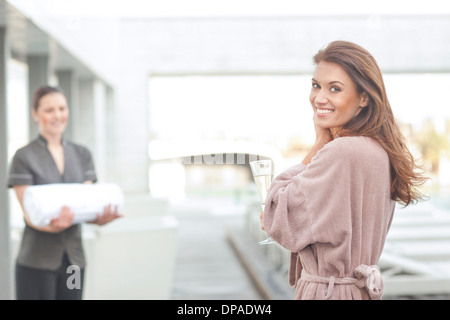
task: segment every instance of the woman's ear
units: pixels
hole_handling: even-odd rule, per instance
[[[33,108],[32,113],[32,117],[35,123],[36,121],[36,124],[39,120],[38,116],[35,110]]]
[[[361,95],[360,104],[359,104],[361,108],[367,107],[369,102],[369,100],[368,96],[366,92],[363,92]]]

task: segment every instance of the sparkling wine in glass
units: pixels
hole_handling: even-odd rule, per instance
[[[267,193],[272,181],[273,173],[273,168],[271,160],[259,160],[250,162],[250,165],[252,172],[256,185],[259,198],[263,212],[267,197]],[[260,244],[267,244],[276,243],[269,237],[265,240],[258,243]]]

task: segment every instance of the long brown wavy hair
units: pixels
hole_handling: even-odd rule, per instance
[[[423,174],[423,170],[417,165],[407,146],[405,138],[400,131],[395,119],[387,96],[381,71],[376,61],[370,53],[359,45],[346,41],[334,41],[318,52],[313,59],[316,65],[323,61],[335,63],[342,67],[351,78],[360,94],[365,92],[369,99],[369,104],[354,118],[347,123],[337,135],[342,136],[365,136],[375,138],[389,155],[391,171],[391,198],[405,206],[425,198],[424,194],[419,191],[419,187],[423,185],[427,179]]]

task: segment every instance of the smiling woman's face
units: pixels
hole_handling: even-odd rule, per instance
[[[312,81],[312,86],[310,96],[310,101],[313,108],[317,126],[329,129],[335,138],[337,132],[348,122],[356,116],[363,108],[367,106],[367,102],[366,95],[358,92],[355,84],[342,67],[337,64],[325,61],[321,61],[317,66]]]
[[[61,136],[66,128],[68,123],[69,111],[66,99],[63,94],[57,92],[51,93],[44,96],[40,99],[39,104],[37,111],[33,111],[33,116],[38,120],[41,134],[45,137],[50,136]]]

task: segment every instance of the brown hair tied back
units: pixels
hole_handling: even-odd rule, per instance
[[[54,87],[46,85],[41,87],[36,90],[33,96],[32,106],[34,111],[37,112],[41,98],[48,94],[55,93],[60,93],[64,95],[64,93],[62,89],[58,87]]]

